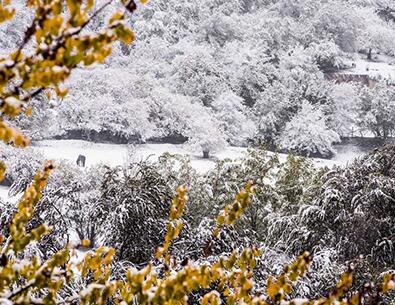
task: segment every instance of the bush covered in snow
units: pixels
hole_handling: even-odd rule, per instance
[[[309,248],[318,247],[331,247],[336,248],[340,260],[345,261],[355,259],[360,255],[364,255],[373,268],[392,268],[395,255],[394,215],[395,211],[394,199],[395,197],[393,185],[395,178],[394,160],[395,146],[388,146],[358,159],[344,169],[340,168],[328,172],[322,179],[322,187],[310,204],[303,206],[300,211],[299,215],[301,222],[307,229],[309,233],[305,240],[306,244],[300,246]]]
[[[30,148],[22,149],[17,149],[13,146],[2,143],[0,143],[0,157],[6,165],[7,169],[5,175],[5,179],[4,184],[9,184],[11,187],[9,192],[11,196],[21,192],[27,187],[42,164],[44,160],[44,156],[34,151]]]
[[[135,164],[131,164],[127,167],[123,169],[117,168],[106,172],[100,188],[100,206],[103,211],[103,223],[102,230],[105,245],[118,249],[116,257],[120,260],[128,261],[138,264],[145,264],[152,259],[156,249],[163,240],[165,233],[163,229],[166,225],[170,203],[173,194],[173,190],[169,188],[169,184],[158,171],[157,166],[146,162],[142,162]]]
[[[123,278],[124,269],[131,265],[141,268],[149,261],[160,279],[167,276],[167,271],[180,272],[189,266],[211,265],[221,258],[250,247],[262,251],[254,258],[253,289],[249,293],[259,293],[264,300],[270,300],[277,292],[266,279],[272,275],[279,275],[285,270],[282,266],[295,260],[301,249],[308,248],[314,256],[310,268],[286,299],[299,298],[317,299],[329,293],[344,271],[343,280],[347,280],[347,289],[358,290],[365,282],[391,281],[389,273],[395,255],[393,251],[392,196],[391,181],[394,147],[388,147],[363,158],[344,169],[316,169],[309,160],[291,155],[285,163],[279,163],[278,158],[262,150],[251,150],[239,165],[225,161],[219,162],[214,170],[203,176],[198,176],[185,159],[174,156],[163,156],[159,163],[138,162],[114,169],[101,167],[85,170],[69,165],[63,165],[57,174],[49,179],[41,200],[36,202],[35,213],[29,219],[28,230],[45,223],[53,225],[56,230],[30,249],[44,260],[64,246],[70,235],[70,229],[87,231],[77,233],[80,238],[93,237],[91,247],[105,245],[115,246],[116,251],[115,262],[112,268],[114,276]],[[216,289],[226,301],[226,294],[218,283],[214,282],[208,287],[204,285],[187,293],[189,304],[198,304],[211,289]],[[171,201],[173,185],[186,183],[190,189],[184,215],[174,219],[175,202],[182,205],[185,189],[178,189],[177,201]],[[181,223],[184,228],[168,249],[170,256],[161,259],[154,251],[163,243],[172,240],[170,232]],[[242,214],[237,213],[244,204],[235,206],[237,202],[246,198],[240,180],[255,180],[254,193],[248,193],[248,200]],[[389,294],[385,297],[377,289],[365,286],[364,298],[379,298],[385,302],[391,302],[393,295]],[[1,218],[3,228],[7,227],[17,209],[10,203],[7,210],[2,209]],[[90,284],[89,278],[61,292],[67,298],[73,290]],[[222,217],[233,223],[233,217],[239,218],[235,224],[221,227]],[[353,262],[355,270],[351,273],[349,266]],[[9,232],[2,229],[2,234],[8,236]],[[214,220],[217,214],[222,216]]]

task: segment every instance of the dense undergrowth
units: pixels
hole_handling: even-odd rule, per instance
[[[220,161],[213,170],[203,175],[197,174],[186,157],[164,154],[157,162],[146,160],[131,162],[116,168],[98,165],[87,169],[63,163],[50,177],[42,198],[37,204],[28,228],[44,223],[53,226],[54,230],[34,247],[45,258],[66,246],[71,236],[79,235],[71,241],[76,244],[87,238],[93,247],[106,246],[116,248],[113,274],[121,274],[128,265],[139,269],[155,259],[155,253],[165,237],[170,208],[174,192],[178,185],[185,185],[189,190],[187,203],[181,220],[183,228],[179,237],[170,248],[171,260],[182,265],[191,262],[212,262],[235,251],[250,247],[260,248],[261,254],[256,259],[257,266],[254,273],[255,289],[265,289],[268,276],[280,272],[284,264],[288,263],[306,250],[310,251],[314,259],[309,271],[295,288],[292,297],[315,298],[329,293],[341,274],[352,265],[354,269],[353,291],[361,290],[366,283],[379,283],[385,274],[395,269],[394,232],[393,184],[395,179],[393,166],[395,147],[389,146],[354,161],[345,168],[316,169],[310,160],[290,155],[285,163],[280,163],[277,156],[260,149],[250,150],[247,156],[239,163]],[[255,193],[251,195],[251,203],[233,226],[224,227],[214,242],[211,238],[216,225],[215,218],[243,187],[239,181],[254,181]],[[7,226],[16,208],[14,203],[2,203],[2,234],[7,235]],[[16,155],[24,154],[25,158],[15,157],[9,166],[13,168],[26,161],[26,154],[30,155],[29,164],[38,164],[37,155],[17,150]],[[19,178],[25,177],[22,172],[20,177],[14,177],[14,183],[22,190],[26,187]],[[393,296],[389,295],[385,302],[389,303]],[[190,298],[198,302],[198,295]]]

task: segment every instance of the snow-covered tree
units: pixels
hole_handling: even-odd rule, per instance
[[[201,35],[198,39],[206,42],[215,47],[223,47],[227,43],[240,38],[242,34],[241,33],[237,26],[237,15],[227,16],[220,13],[215,13],[217,14],[210,15],[201,26],[199,33]]]
[[[352,137],[357,135],[358,128],[356,122],[357,124],[357,107],[359,103],[358,90],[357,86],[353,84],[344,83],[342,84],[334,85],[330,93],[331,98],[333,101],[333,108],[330,115],[328,115],[328,126],[341,136],[344,137]]]
[[[54,110],[58,112],[59,128],[59,133],[66,132],[72,133],[74,131],[88,135],[92,132],[99,134],[109,133],[114,136],[118,136],[128,139],[136,139],[145,140],[157,134],[156,127],[151,119],[152,105],[148,97],[151,87],[147,85],[147,79],[143,78],[137,78],[133,74],[115,69],[104,68],[104,69],[92,71],[81,71],[70,81],[69,85],[73,90],[71,94]]]
[[[206,106],[210,105],[217,96],[228,89],[226,78],[226,76],[220,62],[219,64],[215,59],[214,54],[214,50],[207,45],[190,45],[184,45],[185,49],[183,53],[175,58],[172,64],[173,66],[173,71],[172,82],[176,92],[182,94],[193,97]]]
[[[364,23],[365,26],[361,33],[358,37],[358,45],[360,50],[364,51],[367,55],[367,60],[372,60],[373,53],[383,53],[391,55],[394,55],[395,43],[395,32],[394,28],[389,26],[385,21],[381,20],[374,9],[369,7],[360,10],[360,15],[363,16],[365,22]]]
[[[384,84],[379,84],[372,89],[366,88],[362,88],[359,94],[359,101],[357,105],[357,111],[358,115],[357,119],[358,125],[362,128],[371,132],[377,137],[382,139],[386,139],[394,133],[395,129],[395,123],[394,119],[395,115],[395,90],[391,87]]]
[[[186,145],[187,148],[195,152],[202,153],[204,158],[210,158],[210,153],[214,153],[223,149],[227,146],[227,138],[222,130],[220,122],[216,119],[212,113],[201,106],[195,105],[189,110],[191,111],[190,122],[188,122],[188,126],[185,134],[188,138]]]
[[[156,165],[145,161],[134,164],[130,164],[125,168],[121,168],[109,169],[105,174],[102,186],[100,190],[101,194],[101,201],[100,206],[105,212],[105,220],[102,230],[104,237],[104,243],[117,249],[117,256],[118,260],[130,262],[137,264],[142,264],[146,263],[152,259],[155,253],[156,248],[160,245],[164,237],[165,233],[163,229],[166,225],[172,195],[172,191],[169,187],[169,185],[159,172]]]
[[[314,61],[322,71],[328,71],[337,70],[345,67],[342,57],[343,53],[338,45],[333,41],[321,41],[318,43],[313,43],[306,49],[306,53],[311,54]]]
[[[315,39],[322,40],[331,39],[338,45],[341,50],[348,52],[354,52],[358,50],[358,38],[363,27],[363,20],[358,13],[355,6],[350,5],[346,1],[338,0],[331,0],[319,5],[319,9],[311,22],[315,32]]]
[[[251,118],[252,114],[248,110],[243,104],[243,99],[231,92],[227,92],[222,94],[213,102],[212,106],[215,111],[215,115],[219,122],[230,143],[234,145],[245,145],[249,139],[253,138],[255,131],[255,125]]]
[[[275,139],[278,138],[284,128],[285,124],[289,122],[300,109],[304,101],[317,106],[321,106],[326,115],[329,110],[328,108],[331,103],[328,94],[330,86],[324,79],[323,73],[319,71],[317,66],[313,62],[312,57],[305,53],[300,48],[296,48],[293,53],[283,54],[280,59],[280,70],[277,79],[271,82],[262,93],[252,109],[256,117],[260,137],[267,143],[274,144]]]
[[[327,157],[334,154],[332,144],[340,141],[339,135],[335,132],[327,127],[324,116],[321,110],[313,106],[307,102],[303,102],[301,110],[285,125],[285,127],[277,141],[280,148],[283,149],[306,155],[319,155]]]
[[[185,0],[180,1],[172,0],[159,0],[157,1],[150,1],[147,4],[132,21],[138,37],[139,41],[149,41],[158,37],[172,44],[176,43],[184,37],[189,36],[195,32],[197,27],[200,23],[202,21],[201,2],[193,2]]]

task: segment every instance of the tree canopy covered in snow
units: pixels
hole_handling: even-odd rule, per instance
[[[322,110],[325,129],[339,136],[311,138],[315,143],[299,148],[307,153],[314,153],[313,147],[330,146],[321,152],[323,156],[328,156],[337,137],[351,136],[354,130],[383,137],[392,134],[377,133],[372,124],[362,124],[356,118],[362,106],[348,107],[348,119],[344,119],[345,102],[339,92],[344,86],[327,79],[326,74],[350,67],[359,58],[358,52],[371,56],[378,54],[393,56],[395,48],[395,29],[393,21],[384,18],[380,12],[393,4],[380,1],[311,0],[293,1],[289,0],[265,1],[238,0],[228,1],[158,1],[149,2],[128,21],[136,33],[136,43],[130,47],[120,42],[114,46],[111,58],[106,60],[104,67],[94,66],[88,70],[77,69],[68,83],[71,92],[62,102],[54,100],[51,107],[44,109],[27,122],[21,119],[21,125],[35,139],[55,137],[108,140],[112,137],[117,141],[126,142],[157,140],[196,143],[210,142],[209,137],[218,137],[218,143],[200,145],[202,149],[221,147],[224,141],[232,145],[245,145],[249,142],[264,142],[270,145],[280,145],[279,149],[290,149],[286,136],[292,120],[293,127],[298,122],[294,118],[306,103]],[[8,50],[19,40],[31,17],[19,13],[17,27],[6,24],[0,30],[2,49]],[[96,21],[89,25],[86,32],[102,30],[106,13],[114,9],[108,5]],[[49,128],[41,130],[36,122],[48,124]],[[193,119],[182,119],[189,114],[194,114]],[[353,89],[357,97],[361,94],[359,89]],[[384,99],[393,100],[389,93]],[[354,103],[364,102],[356,97]],[[21,7],[24,1],[15,1]],[[302,145],[304,139],[296,140]],[[300,137],[309,136],[300,132]]]

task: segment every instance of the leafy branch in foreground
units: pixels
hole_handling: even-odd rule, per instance
[[[29,254],[28,248],[49,232],[50,228],[42,226],[27,232],[26,227],[33,214],[35,206],[41,197],[41,191],[44,187],[52,167],[50,163],[36,177],[25,193],[12,220],[9,236],[2,241],[0,267],[0,302],[6,304],[106,304],[110,301],[119,304],[187,304],[190,293],[203,289],[209,290],[201,298],[201,304],[219,304],[223,302],[230,304],[365,304],[378,304],[383,294],[395,289],[395,274],[386,274],[381,285],[375,289],[366,289],[354,293],[350,291],[353,277],[352,268],[344,273],[339,283],[328,296],[315,300],[289,298],[295,281],[306,273],[312,258],[308,253],[304,253],[293,263],[285,267],[278,277],[269,277],[266,291],[262,292],[255,290],[254,273],[260,253],[259,249],[247,248],[239,252],[234,250],[231,255],[221,257],[212,263],[191,262],[183,266],[172,266],[171,270],[163,274],[153,261],[140,270],[132,268],[126,272],[124,280],[113,279],[111,273],[111,263],[115,253],[114,249],[103,247],[88,252],[81,263],[73,263],[70,259],[74,250],[67,247],[42,263],[37,256]],[[181,229],[180,220],[187,200],[186,189],[180,186],[172,203],[168,229],[163,247],[159,248],[157,258],[164,258],[166,264],[169,260],[169,251],[171,243],[178,236]],[[240,204],[240,208],[248,206],[249,198],[256,190],[251,183],[247,183],[245,188],[236,195],[232,208],[225,208],[225,215],[229,215],[237,210],[236,203]],[[85,279],[85,284],[73,293],[67,293],[65,288],[71,285],[79,277]],[[233,225],[234,221],[222,224]],[[217,226],[222,226],[221,218]]]
[[[120,40],[129,45],[134,39],[134,33],[127,25],[125,21],[127,11],[133,13],[137,6],[133,0],[122,0],[122,5],[112,15],[104,28],[98,33],[84,33],[85,28],[107,7],[116,1],[110,0],[95,9],[95,0],[71,0],[67,1],[57,0],[50,1],[44,0],[28,0],[26,10],[34,10],[34,17],[30,25],[26,30],[23,38],[18,48],[6,56],[0,56],[0,140],[6,143],[12,142],[15,146],[25,147],[29,143],[28,139],[16,128],[10,125],[9,120],[22,113],[29,116],[33,112],[28,101],[45,92],[49,95],[53,92],[62,99],[67,93],[67,89],[62,85],[75,68],[103,62],[111,53],[113,43]],[[17,11],[9,5],[11,1],[7,0],[0,3],[0,24],[7,21],[11,23]],[[0,177],[4,175],[4,165],[0,166]],[[141,0],[143,4],[147,0]]]

